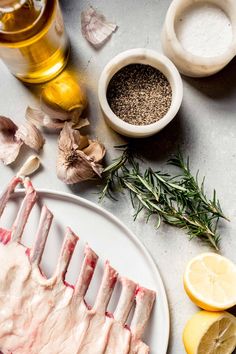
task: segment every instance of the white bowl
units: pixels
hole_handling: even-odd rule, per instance
[[[167,12],[162,33],[162,47],[165,54],[173,61],[180,72],[186,76],[195,77],[205,77],[216,73],[219,71],[229,63],[235,55],[236,51],[236,0],[229,1],[223,0],[173,0]],[[176,31],[176,20],[185,10],[191,6],[196,6],[197,3],[204,5],[204,3],[213,5],[223,10],[231,22],[232,30],[232,40],[229,46],[222,54],[215,56],[205,57],[193,54],[190,52],[184,49],[178,38]]]
[[[105,120],[110,127],[119,133],[126,136],[139,138],[151,136],[163,129],[176,115],[180,107],[183,96],[183,87],[182,80],[177,69],[171,61],[167,57],[152,50],[141,48],[136,49],[132,49],[121,53],[112,59],[105,67],[100,77],[98,87],[98,96],[101,108],[104,114]],[[130,64],[143,64],[150,65],[164,74],[170,83],[172,91],[172,100],[170,108],[164,117],[154,123],[146,125],[135,125],[127,123],[114,114],[107,100],[107,88],[110,81],[116,72]]]

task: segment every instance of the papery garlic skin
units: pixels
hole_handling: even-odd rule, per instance
[[[84,153],[96,162],[101,162],[105,155],[105,148],[102,144],[95,140],[89,140],[89,145],[85,148],[83,150]]]
[[[18,172],[17,175],[17,176],[22,177],[24,177],[28,176],[37,171],[41,164],[40,158],[39,157],[35,155],[31,155],[25,162]]]
[[[38,128],[43,127],[54,130],[61,129],[62,129],[64,125],[64,121],[51,119],[48,115],[47,115],[40,109],[36,109],[29,107],[27,107],[25,115],[27,121],[33,124],[38,127]]]
[[[21,147],[23,143],[19,138],[15,136],[16,132],[18,128],[14,122],[9,118],[2,116],[0,116],[0,160],[6,165],[8,165],[15,161],[19,153]]]
[[[36,109],[29,107],[27,107],[25,115],[27,121],[33,124],[38,128],[43,127],[49,130],[61,130],[64,126],[64,122],[63,120],[55,119],[51,118],[40,109]],[[89,126],[90,124],[87,118],[83,118],[75,116],[73,111],[68,117],[68,121],[72,121],[72,127],[75,129],[80,129],[84,127]]]
[[[113,23],[107,21],[105,17],[101,14],[95,11],[95,10],[91,5],[91,7],[81,13],[81,28],[83,36],[85,37],[87,41],[91,43],[93,46],[97,48],[102,46],[109,38],[112,34],[117,28],[117,25]]]
[[[26,145],[35,150],[38,152],[43,146],[45,142],[45,140],[42,134],[36,126],[29,122],[25,122],[24,124],[20,125],[19,129],[17,130],[16,135],[17,138],[22,140]]]
[[[90,125],[90,124],[87,118],[79,118],[79,120],[73,120],[73,117],[72,120],[71,119],[73,129],[77,129],[78,130]]]
[[[81,135],[77,130],[73,129],[71,123],[65,122],[64,127],[61,132],[58,143],[57,172],[58,178],[67,184],[72,184],[92,179],[97,176],[101,176],[102,169],[102,165],[100,163],[105,154],[105,150],[104,146],[100,143],[95,141],[89,141],[86,137]],[[86,154],[86,148],[89,153],[90,155]],[[88,147],[92,144],[91,148]]]

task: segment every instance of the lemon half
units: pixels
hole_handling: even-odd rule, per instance
[[[236,265],[226,258],[214,253],[205,253],[199,255],[191,260],[187,266],[184,275],[184,287],[188,295],[193,302],[201,308],[210,311],[221,311],[233,307],[236,303]]]
[[[226,312],[216,312],[200,311],[194,315],[187,323],[184,330],[183,335],[183,340],[185,348],[187,354],[231,354],[236,346],[236,318],[232,315]]]

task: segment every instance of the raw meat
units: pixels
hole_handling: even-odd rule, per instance
[[[149,348],[141,339],[150,316],[155,297],[155,292],[139,286],[132,281],[124,277],[119,277],[115,269],[106,260],[103,277],[94,305],[91,307],[85,303],[84,298],[90,284],[97,263],[98,257],[88,245],[85,247],[83,263],[75,286],[68,285],[65,280],[67,269],[77,242],[79,239],[70,228],[67,228],[60,255],[54,275],[47,280],[40,269],[40,262],[50,228],[53,216],[46,206],[42,207],[38,228],[32,249],[27,248],[21,244],[21,239],[28,217],[38,197],[29,179],[14,178],[0,198],[0,216],[1,216],[10,197],[19,183],[24,183],[26,193],[15,221],[10,230],[0,228],[0,257],[1,261],[0,278],[0,351],[5,354],[138,354],[149,353]],[[122,289],[116,309],[113,315],[106,312],[108,304],[117,280],[121,283]],[[135,306],[130,328],[125,324],[133,306]]]

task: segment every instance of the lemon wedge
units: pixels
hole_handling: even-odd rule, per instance
[[[226,312],[215,312],[201,311],[193,315],[193,316],[187,323],[184,330],[183,335],[183,340],[185,348],[187,354],[231,354],[236,346],[236,318],[232,315]]]
[[[236,304],[236,265],[226,258],[214,253],[205,253],[199,255],[191,260],[187,266],[184,275],[184,287],[186,292],[192,301],[201,308],[210,311],[220,311],[228,309]]]

